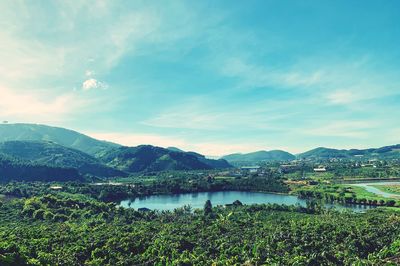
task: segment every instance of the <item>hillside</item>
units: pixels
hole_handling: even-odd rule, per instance
[[[75,168],[82,174],[89,174],[100,177],[126,176],[126,173],[111,168],[104,165],[97,159],[83,152],[62,146],[52,142],[40,141],[9,141],[7,142],[0,143],[0,153],[28,161],[36,164],[67,168]]]
[[[207,159],[203,156],[195,155],[191,153],[177,152],[162,148],[149,145],[142,145],[135,147],[119,147],[100,156],[100,159],[108,165],[127,172],[147,172],[154,171],[177,170],[194,170],[203,169],[226,168],[231,166],[225,161],[219,161]]]
[[[76,169],[69,168],[55,167],[43,165],[34,164],[26,161],[15,158],[2,154],[0,154],[0,182],[19,181],[82,181],[84,178],[80,175]]]
[[[97,153],[108,149],[118,147],[119,145],[114,143],[97,140],[80,133],[68,129],[36,124],[0,124],[0,142],[11,141],[50,141],[66,147],[76,149],[94,156]]]
[[[227,155],[222,157],[222,159],[224,159],[230,163],[238,164],[239,163],[247,163],[249,164],[261,162],[284,161],[294,160],[296,157],[293,155],[287,152],[279,150],[274,150],[270,151],[260,151],[244,154],[239,153]]]
[[[400,144],[396,145],[386,146],[380,148],[360,149],[348,149],[350,150],[342,149],[334,149],[321,147],[296,155],[302,159],[320,159],[343,158],[374,159],[400,159]]]

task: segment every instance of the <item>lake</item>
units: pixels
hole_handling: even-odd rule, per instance
[[[190,193],[170,195],[156,195],[131,199],[127,199],[120,202],[120,206],[128,208],[132,208],[136,209],[141,208],[147,208],[153,210],[173,210],[181,207],[185,205],[189,205],[193,208],[202,208],[207,200],[210,200],[213,206],[233,203],[236,199],[240,201],[244,204],[264,204],[271,203],[290,205],[294,205],[298,204],[302,206],[306,206],[306,200],[304,200],[292,195],[255,192],[229,191],[224,191],[222,192],[208,192]],[[352,205],[326,204],[327,207],[333,207],[339,209],[351,209],[355,211],[361,212],[371,208],[373,206]]]

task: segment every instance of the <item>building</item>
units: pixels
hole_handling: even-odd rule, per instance
[[[312,169],[315,171],[313,172],[320,172],[318,173],[325,172],[327,171],[325,167],[320,166],[317,168]]]
[[[261,168],[260,166],[244,166],[240,168],[243,174],[244,173],[258,173]]]

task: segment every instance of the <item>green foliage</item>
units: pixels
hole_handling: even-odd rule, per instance
[[[140,212],[130,209],[120,209],[113,204],[103,203],[93,200],[79,200],[64,196],[47,195],[23,200],[7,201],[0,209],[0,265],[213,265],[380,265],[399,254],[400,217],[391,211],[375,210],[363,214],[322,210],[311,213],[305,208],[274,205],[235,206],[224,208],[212,208],[213,218],[204,222],[204,212],[185,207],[174,211],[153,212]]]
[[[208,200],[205,202],[204,209],[204,215],[207,216],[211,214],[212,212],[212,204],[210,200]]]
[[[0,143],[0,152],[16,158],[40,165],[44,165],[56,167],[71,168],[77,169],[82,174],[88,174],[101,177],[127,176],[127,174],[104,165],[97,159],[81,151],[65,147],[52,142],[44,141],[7,141],[9,142]]]
[[[179,152],[173,151],[159,147],[156,147],[148,145],[142,145],[135,147],[120,147],[99,155],[99,158],[110,166],[125,171],[133,173],[138,172],[171,171],[169,170],[190,170],[203,169],[226,168],[232,167],[224,160],[210,160],[199,154],[190,152]]]
[[[362,156],[363,159],[375,158],[386,159],[400,159],[400,151],[399,153],[400,144],[397,145],[387,146],[379,148],[373,148],[360,150],[358,149],[343,150],[333,149],[321,147],[299,154],[298,157],[304,159],[318,159],[343,158],[357,158],[354,156]]]
[[[0,183],[4,182],[15,181],[64,181],[79,180],[83,180],[83,178],[76,169],[41,165],[21,160],[0,154]]]

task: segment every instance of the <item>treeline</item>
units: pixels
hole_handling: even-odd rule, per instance
[[[114,204],[65,196],[59,194],[7,201],[0,203],[0,265],[188,265],[382,265],[396,261],[392,257],[400,252],[400,218],[396,213],[376,210],[361,214],[346,212],[342,213],[328,210],[309,212],[304,208],[293,206],[268,205],[234,206],[226,208],[212,206],[212,202],[207,203],[204,210],[196,210],[186,207],[172,211],[158,211],[141,212],[131,209],[117,208]]]
[[[305,199],[313,199],[322,200],[326,202],[332,203],[353,204],[363,205],[378,206],[386,206],[391,207],[395,206],[397,202],[393,199],[389,199],[383,200],[384,199],[377,200],[375,199],[357,198],[355,194],[353,194],[350,196],[344,193],[340,193],[337,195],[331,193],[312,190],[297,190],[296,192],[300,198]]]
[[[62,192],[66,192],[72,194],[80,194],[88,196],[92,198],[107,202],[110,201],[117,201],[130,198],[160,194],[173,194],[197,192],[222,191],[230,191],[234,190],[247,191],[282,192],[288,192],[288,187],[280,180],[272,178],[261,178],[257,177],[242,179],[219,179],[198,177],[196,178],[178,177],[180,178],[163,178],[155,180],[151,182],[139,181],[132,184],[123,184],[119,185],[99,184],[76,182],[67,182],[62,184]],[[47,194],[57,192],[50,188],[53,183],[27,183],[13,182],[0,186],[0,194],[18,197],[29,197]]]

